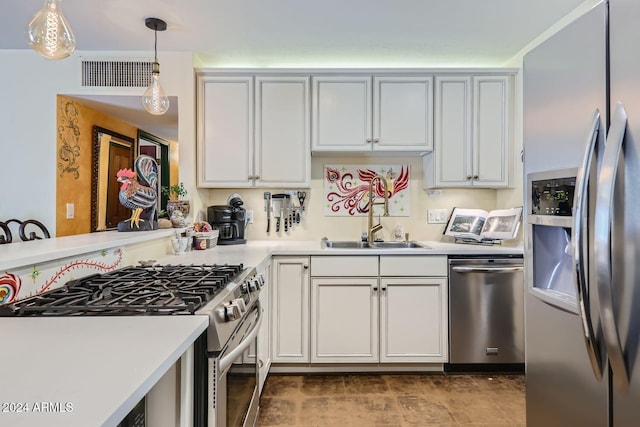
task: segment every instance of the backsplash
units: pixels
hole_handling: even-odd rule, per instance
[[[247,226],[246,235],[248,240],[318,240],[324,237],[335,240],[357,240],[367,228],[367,216],[348,217],[344,216],[325,216],[325,165],[407,165],[410,172],[408,187],[409,191],[409,216],[397,216],[381,217],[383,229],[377,236],[390,241],[396,225],[400,224],[411,240],[440,240],[446,224],[427,224],[427,209],[447,209],[449,215],[453,207],[476,208],[487,210],[513,206],[497,206],[497,190],[487,189],[443,189],[438,197],[429,196],[422,184],[422,157],[377,157],[373,158],[362,155],[358,156],[314,156],[312,158],[312,173],[311,188],[301,190],[306,191],[305,207],[300,224],[286,232],[275,233],[272,226],[270,233],[266,233],[267,217],[265,212],[264,191],[275,193],[285,189],[223,189],[205,190],[208,197],[203,197],[207,206],[225,204],[230,193],[238,193],[243,199],[245,209],[254,211],[254,223]],[[204,219],[207,214],[200,212],[200,216]]]

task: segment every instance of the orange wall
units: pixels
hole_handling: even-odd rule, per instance
[[[91,203],[93,126],[96,125],[130,137],[137,141],[137,128],[127,123],[81,104],[74,100],[58,94],[57,99],[57,123],[58,133],[57,137],[56,222],[56,233],[58,237],[63,236],[87,233],[91,232]],[[75,219],[66,219],[66,203],[73,203],[75,207]]]

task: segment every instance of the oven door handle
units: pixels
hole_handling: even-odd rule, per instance
[[[254,326],[244,339],[240,342],[238,346],[227,354],[222,357],[219,362],[219,368],[220,372],[224,373],[241,354],[250,346],[252,341],[256,338],[260,328],[262,320],[262,309],[259,305],[255,310],[257,310],[257,318],[256,323]]]

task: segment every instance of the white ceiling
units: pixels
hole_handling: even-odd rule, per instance
[[[585,0],[324,0],[320,1],[298,0],[63,0],[63,9],[77,40],[77,49],[84,51],[153,51],[153,32],[144,26],[145,17],[158,17],[168,22],[168,30],[158,34],[159,57],[162,51],[193,51],[198,67],[468,67],[501,66],[537,36]],[[0,49],[28,49],[25,32],[28,21],[43,4],[43,0],[2,0],[2,12],[0,18]]]

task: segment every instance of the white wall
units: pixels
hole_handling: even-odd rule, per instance
[[[12,218],[25,219],[36,219],[44,223],[54,236],[55,232],[56,182],[57,164],[56,141],[56,94],[73,95],[77,94],[142,95],[143,89],[87,89],[80,86],[80,56],[125,57],[147,57],[149,53],[76,52],[69,58],[58,61],[51,61],[43,58],[31,50],[0,50],[0,91],[3,95],[3,100],[0,104],[0,165],[0,220]],[[195,165],[195,104],[193,58],[191,52],[169,52],[158,55],[162,61],[162,85],[169,96],[178,96],[179,108],[179,140],[187,142],[180,145],[180,160],[186,164]],[[182,173],[180,178],[186,185],[195,187],[195,167]]]

